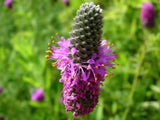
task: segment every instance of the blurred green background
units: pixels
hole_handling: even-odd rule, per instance
[[[44,56],[46,55],[45,50],[47,50],[48,44],[51,40],[51,36],[57,32],[62,36],[68,38],[76,11],[83,2],[90,1],[94,1],[95,4],[99,4],[103,9],[104,22],[103,33],[103,39],[106,39],[115,45],[114,48],[118,54],[116,61],[119,65],[112,71],[114,75],[106,79],[102,87],[101,94],[99,98],[99,102],[93,112],[88,115],[88,120],[160,120],[160,41],[160,0],[150,0],[154,6],[156,17],[156,26],[152,29],[146,29],[142,27],[140,20],[140,10],[142,3],[148,0],[70,0],[70,6],[63,5],[60,0],[55,1],[53,0],[14,0],[12,10],[3,5],[3,0],[1,0],[0,3],[0,86],[3,87],[3,91],[0,95],[0,116],[4,116],[6,120],[72,120],[73,118],[71,112],[66,113],[64,105],[59,103],[59,99],[61,94],[62,84],[59,83],[60,73],[57,69],[51,67],[51,61],[46,61]],[[45,96],[45,100],[42,102],[33,102],[30,97],[32,92],[35,88],[40,88],[44,90]],[[79,116],[73,120],[80,120]]]

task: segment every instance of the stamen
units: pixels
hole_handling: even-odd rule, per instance
[[[68,61],[64,61],[67,63],[68,63]]]
[[[57,65],[54,63],[52,63],[52,67],[55,67]]]
[[[96,77],[95,80],[96,81],[99,79]]]
[[[62,62],[61,58],[59,61],[60,62]]]
[[[74,79],[74,76],[72,76],[72,79]]]
[[[90,68],[87,68],[87,70],[90,70]]]
[[[49,53],[50,53],[50,50],[47,50],[44,52]]]
[[[51,36],[51,39],[54,39],[54,36]]]
[[[97,73],[94,74],[97,75]]]
[[[44,52],[48,53],[52,53],[52,51],[51,50],[47,50]]]
[[[106,65],[102,64],[103,67]]]
[[[65,83],[68,79],[69,78],[65,78]]]
[[[113,46],[114,46],[113,42],[112,45]]]
[[[110,45],[110,42],[107,43]]]
[[[105,74],[105,77],[109,77],[110,75],[109,74]]]
[[[112,67],[112,69],[116,69],[116,67]]]
[[[90,82],[88,82],[88,87],[90,84]]]
[[[51,48],[52,47],[48,47],[49,51]]]
[[[58,33],[55,34],[58,35]]]
[[[72,83],[75,83],[75,81],[72,81]]]
[[[96,66],[96,68],[99,68],[99,66]]]
[[[55,42],[53,39],[52,43],[54,44]]]
[[[76,64],[77,67],[79,67],[79,64]]]
[[[48,43],[48,46],[52,44],[50,43]]]
[[[112,61],[115,62],[115,59],[113,57]]]
[[[51,56],[47,55],[46,54],[45,58],[49,58]]]

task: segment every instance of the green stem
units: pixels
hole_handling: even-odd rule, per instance
[[[140,60],[137,68],[136,71],[133,81],[133,82],[130,94],[128,101],[129,105],[125,110],[124,113],[122,120],[126,120],[128,114],[130,110],[130,107],[133,101],[132,102],[133,98],[133,97],[135,90],[138,78],[140,71],[140,69],[142,65],[145,55],[146,45],[145,47],[145,42],[144,40],[144,45],[142,47],[141,59]]]

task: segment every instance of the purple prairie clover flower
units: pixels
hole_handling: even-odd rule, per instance
[[[44,99],[44,94],[42,89],[37,89],[32,93],[31,98],[31,100],[34,101],[43,101]]]
[[[96,105],[98,101],[98,98],[100,89],[99,85],[102,85],[101,81],[104,81],[104,76],[108,77],[108,76],[112,75],[106,71],[106,67],[111,67],[114,65],[110,62],[113,61],[116,56],[111,49],[112,45],[108,44],[106,40],[103,40],[99,48],[99,59],[94,60],[97,56],[97,54],[93,54],[92,58],[90,59],[84,64],[73,63],[73,62],[68,56],[68,48],[70,43],[70,39],[65,40],[63,36],[57,44],[61,47],[54,47],[50,45],[50,50],[46,52],[51,52],[52,56],[47,56],[48,59],[53,59],[57,61],[51,65],[54,67],[57,65],[57,68],[61,70],[61,77],[60,82],[64,83],[63,92],[63,103],[65,104],[66,110],[67,111],[74,111],[74,116],[83,115],[93,111],[93,109]]]
[[[115,66],[114,59],[116,56],[111,49],[113,45],[105,40],[101,41],[102,15],[101,16],[102,9],[100,9],[99,5],[95,6],[92,2],[90,3],[86,3],[81,5],[80,10],[77,11],[77,15],[74,19],[74,23],[72,27],[72,31],[70,33],[70,38],[66,40],[64,37],[59,37],[57,33],[56,33],[58,40],[53,37],[51,38],[53,39],[52,43],[56,43],[58,47],[56,47],[48,43],[49,46],[46,52],[51,54],[45,56],[49,60],[56,60],[52,64],[53,67],[57,66],[57,67],[61,72],[61,77],[59,81],[63,84],[63,88],[62,92],[63,102],[67,111],[72,111],[74,117],[84,115],[89,113],[93,111],[98,102],[98,98],[100,94],[100,86],[104,80],[105,75],[107,77],[114,74],[107,69],[110,68],[115,69],[114,64]]]
[[[3,89],[0,85],[0,94],[3,90]]]
[[[10,10],[12,7],[12,0],[6,0],[4,1],[4,5],[6,5]]]
[[[142,24],[144,25],[142,26],[149,28],[154,27],[155,21],[155,13],[154,8],[152,4],[148,2],[147,2],[143,3],[143,4],[141,8],[141,16],[140,16]]]

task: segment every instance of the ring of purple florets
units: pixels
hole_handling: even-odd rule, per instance
[[[73,63],[73,62],[68,56],[68,48],[70,44],[70,40],[69,39],[65,40],[63,36],[59,42],[56,43],[61,47],[53,47],[49,42],[49,50],[46,52],[51,53],[51,56],[47,55],[46,58],[56,60],[56,62],[52,63],[53,67],[57,66],[58,69],[61,70],[61,77],[60,82],[64,83],[63,90],[63,102],[67,111],[71,111],[74,112],[73,115],[75,117],[81,115],[88,114],[88,113],[93,111],[94,108],[98,102],[98,98],[100,89],[101,82],[104,81],[104,76],[108,77],[109,76],[113,74],[107,72],[105,67],[110,67],[114,69],[115,69],[115,67],[113,67],[112,61],[113,63],[115,56],[116,58],[116,54],[113,54],[113,51],[109,48],[113,46],[114,45],[110,45],[110,43],[105,40],[102,41],[100,46],[99,49],[99,54],[93,53],[92,58],[85,62],[81,64],[79,63]],[[73,55],[75,54],[76,48],[72,48],[71,53]],[[94,59],[97,58],[98,56],[98,59]]]

